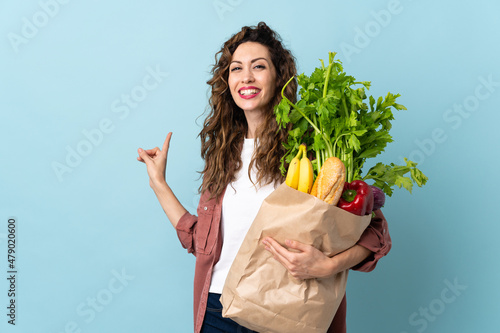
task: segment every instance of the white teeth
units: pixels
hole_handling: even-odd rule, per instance
[[[242,95],[250,95],[258,93],[260,91],[257,89],[248,89],[244,90],[241,90],[239,93]]]

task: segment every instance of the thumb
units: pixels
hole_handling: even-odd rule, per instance
[[[146,163],[147,164],[151,159],[149,155],[141,148],[139,148],[138,151],[139,157],[140,155],[140,160]]]
[[[308,249],[309,245],[296,241],[287,239],[285,242],[286,245],[290,248],[298,250],[302,252],[304,252]]]

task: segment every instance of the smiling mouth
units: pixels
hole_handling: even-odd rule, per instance
[[[253,88],[251,89],[243,89],[239,91],[239,94],[243,97],[249,97],[257,95],[259,92],[260,94],[260,89],[257,89]]]

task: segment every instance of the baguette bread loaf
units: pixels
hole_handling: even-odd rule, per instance
[[[321,169],[311,191],[311,194],[328,203],[336,206],[343,191],[345,180],[345,167],[342,161],[335,157],[331,157],[326,160]]]

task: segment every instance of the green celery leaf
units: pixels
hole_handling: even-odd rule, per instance
[[[290,121],[289,115],[290,109],[290,105],[283,99],[275,108],[274,113],[275,111],[277,123],[281,127],[285,127]]]
[[[411,193],[413,184],[411,179],[407,177],[399,175],[396,175],[395,184],[397,186],[400,188],[403,186],[406,189]]]
[[[353,134],[357,136],[361,136],[367,132],[367,130],[365,129],[361,129],[363,130],[356,130],[352,131]]]
[[[358,152],[361,149],[359,140],[358,139],[355,134],[351,134],[349,138],[349,142],[350,146],[354,148],[354,150]]]

